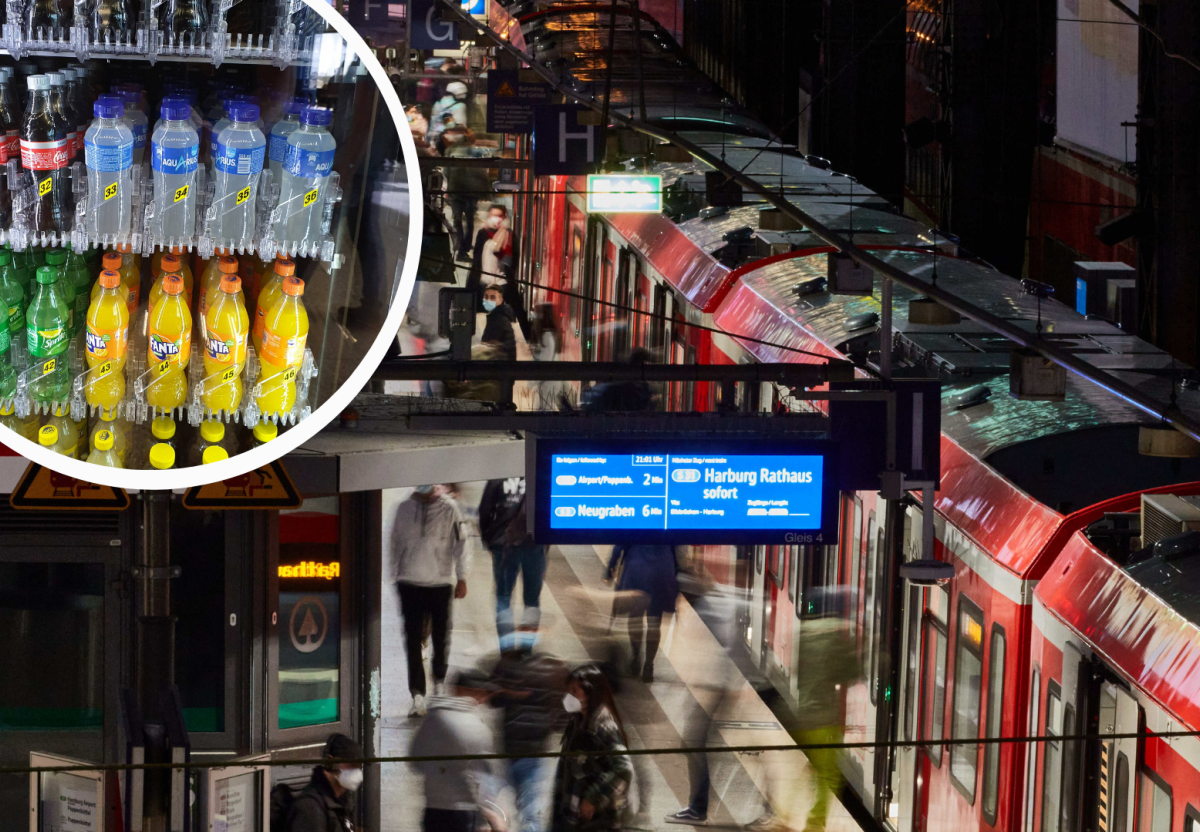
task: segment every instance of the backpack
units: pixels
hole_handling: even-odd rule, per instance
[[[270,832],[287,832],[290,816],[296,796],[296,791],[286,783],[279,783],[270,790]]]

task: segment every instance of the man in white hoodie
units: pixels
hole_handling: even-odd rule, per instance
[[[409,684],[413,700],[410,718],[426,714],[426,680],[422,655],[425,621],[430,621],[433,652],[432,667],[436,692],[441,693],[448,665],[449,635],[452,599],[466,597],[469,560],[460,511],[456,503],[434,486],[418,486],[409,499],[401,502],[397,509],[391,536],[393,578],[397,585],[404,622]]]

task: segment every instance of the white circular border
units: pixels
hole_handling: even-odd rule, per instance
[[[367,384],[399,329],[414,287],[421,248],[423,223],[423,194],[415,145],[400,100],[384,69],[353,26],[330,5],[319,0],[305,0],[347,43],[367,68],[391,113],[400,140],[409,187],[409,238],[398,289],[393,292],[393,301],[380,332],[359,365],[331,396],[307,418],[269,443],[238,454],[222,462],[165,471],[109,468],[62,456],[24,438],[6,427],[0,426],[0,438],[5,445],[33,462],[79,480],[133,490],[174,490],[231,479],[280,459],[316,434],[345,409],[356,394]]]

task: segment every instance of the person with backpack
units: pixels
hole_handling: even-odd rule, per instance
[[[546,547],[535,543],[528,531],[525,500],[526,486],[524,477],[491,480],[485,487],[479,507],[479,526],[482,540],[491,552],[496,595],[496,627],[501,642],[514,631],[514,616],[511,608],[512,596],[518,573],[523,576],[523,597],[525,622],[536,630],[540,620],[540,599],[546,568]]]
[[[271,832],[355,832],[355,796],[364,779],[360,760],[364,757],[361,746],[345,734],[335,733],[328,738],[322,755],[323,763],[315,767],[309,783],[301,790],[295,791],[285,783],[276,784],[271,793]]]

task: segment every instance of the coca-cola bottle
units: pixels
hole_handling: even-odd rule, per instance
[[[0,227],[8,228],[11,224],[11,190],[8,178],[7,164],[9,160],[19,158],[20,116],[11,88],[12,69],[8,67],[0,68],[0,130],[3,134],[0,138]]]
[[[51,79],[45,75],[34,75],[26,79],[29,93],[27,106],[22,124],[20,142],[22,166],[30,173],[35,199],[30,212],[33,231],[41,232],[65,232],[69,230],[72,217],[69,209],[70,191],[70,178],[68,169],[70,153],[65,125],[56,118],[51,106]]]

